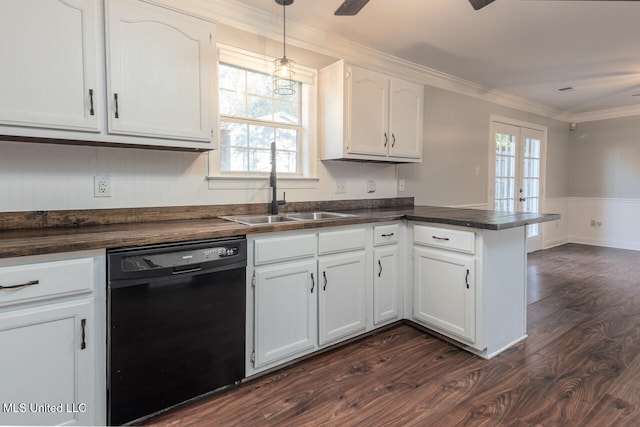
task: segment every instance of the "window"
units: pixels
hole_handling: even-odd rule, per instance
[[[297,90],[295,95],[283,96],[273,94],[272,83],[273,59],[232,47],[219,45],[218,83],[219,99],[219,148],[209,153],[209,180],[225,180],[230,184],[219,183],[210,188],[239,188],[232,181],[256,180],[256,189],[271,169],[271,143],[276,142],[276,162],[279,179],[317,181],[316,174],[316,127],[317,105],[316,70],[296,65]]]
[[[300,116],[301,104],[300,87],[302,83],[297,83],[296,94],[287,96],[273,95],[271,75],[221,63],[219,67],[220,113],[220,129],[221,171],[248,172],[268,172],[271,168],[271,143],[276,142],[276,163],[278,172],[298,174],[299,168],[300,136],[302,132]]]

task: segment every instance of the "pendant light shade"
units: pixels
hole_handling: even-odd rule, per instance
[[[295,74],[294,69],[295,62],[286,57],[286,6],[291,5],[294,0],[275,0],[276,3],[283,6],[283,57],[274,61],[275,69],[273,73],[273,90],[275,94],[282,95],[293,95],[296,91],[296,83],[293,79]]]

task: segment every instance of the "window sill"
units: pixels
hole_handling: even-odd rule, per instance
[[[225,190],[262,189],[269,188],[269,174],[257,176],[229,175],[219,175],[207,176],[208,186],[210,190]],[[319,177],[288,176],[278,175],[277,180],[279,189],[317,189],[319,182]]]

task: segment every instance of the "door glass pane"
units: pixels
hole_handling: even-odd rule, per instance
[[[515,193],[515,188],[516,144],[515,135],[497,132],[495,136],[496,138],[496,160],[495,170],[494,209],[502,211],[513,211],[515,207],[514,203]]]
[[[523,169],[523,197],[525,200],[522,204],[522,211],[527,212],[539,212],[540,192],[540,174],[541,140],[538,138],[527,136],[524,138]],[[539,232],[539,227],[537,223],[526,227],[526,233],[527,237],[533,237],[537,236]]]

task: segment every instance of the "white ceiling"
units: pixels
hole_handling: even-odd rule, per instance
[[[467,0],[371,0],[358,15],[350,17],[332,15],[343,0],[296,0],[286,10],[287,22],[313,28],[483,86],[488,90],[499,90],[549,107],[567,118],[609,111],[627,115],[629,111],[640,112],[640,1],[498,0],[475,12]],[[283,9],[273,0],[241,0],[242,4],[281,17]],[[565,87],[574,87],[569,91],[557,91]]]

